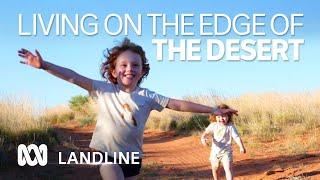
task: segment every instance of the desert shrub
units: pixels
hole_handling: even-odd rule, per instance
[[[79,123],[80,123],[80,127],[88,126],[94,124],[95,122],[95,116],[93,115],[89,116],[86,116],[82,118],[78,119]]]
[[[79,122],[81,127],[90,125],[95,123],[96,121],[96,114],[97,108],[96,104],[94,100],[88,96],[85,96],[79,95],[71,98],[69,102],[69,107],[72,111],[74,114],[74,119],[78,121]]]
[[[78,96],[73,96],[69,101],[69,105],[70,109],[76,112],[83,113],[85,114],[88,113],[87,111],[89,104],[89,96],[77,95]]]
[[[187,133],[188,132],[190,133],[194,131],[201,131],[205,129],[210,123],[207,116],[199,115],[194,115],[187,119],[177,122],[177,126],[176,130],[179,132],[183,132]]]
[[[40,118],[35,109],[36,106],[29,99],[22,97],[6,97],[0,100],[0,149],[6,152],[13,151],[16,149],[19,144],[31,144],[29,143],[39,144],[43,143],[49,146],[55,144],[57,139],[55,134],[49,123]]]
[[[152,118],[152,119],[147,121],[146,128],[146,129],[159,130],[167,131],[174,130],[177,128],[177,122],[175,120],[168,118],[158,119],[160,118]]]
[[[72,120],[76,117],[75,116],[74,112],[70,111],[71,112],[62,112],[47,114],[43,115],[41,118],[45,121],[49,122],[51,124],[55,124],[64,123]]]
[[[295,93],[251,93],[245,94],[235,97],[230,97],[218,96],[212,93],[187,96],[183,99],[211,106],[221,103],[224,103],[239,111],[239,116],[234,116],[234,122],[240,134],[252,136],[259,141],[271,141],[276,139],[282,135],[303,134],[318,128],[320,128],[320,91],[315,92]],[[184,131],[202,131],[206,125],[205,122],[209,122],[205,118],[195,119],[191,118],[196,114],[176,112],[169,110],[165,110],[160,113],[151,113],[146,128],[151,128],[168,129],[162,127],[169,127],[173,120],[176,124],[174,129],[181,132]],[[164,124],[160,126],[160,122]]]

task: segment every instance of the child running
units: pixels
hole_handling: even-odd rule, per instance
[[[149,73],[150,68],[144,51],[141,46],[131,42],[127,37],[122,42],[122,43],[108,50],[105,59],[101,66],[100,72],[105,81],[94,80],[83,76],[74,71],[54,64],[44,60],[36,49],[35,54],[25,49],[18,50],[18,55],[23,58],[22,63],[38,69],[41,69],[53,75],[76,85],[88,91],[90,95],[96,98],[98,103],[99,108],[96,126],[91,139],[90,147],[97,151],[106,152],[113,158],[113,154],[117,152],[126,153],[139,152],[139,164],[102,164],[100,167],[100,173],[103,179],[136,179],[140,171],[143,153],[142,150],[144,128],[149,115],[152,110],[162,111],[165,107],[173,110],[186,112],[209,113],[224,113],[232,114],[238,112],[232,109],[219,109],[182,100],[175,99],[166,97],[148,89],[140,87],[142,81]]]
[[[204,133],[202,134],[201,139],[201,143],[204,145],[209,145],[208,140],[208,136],[212,143],[210,157],[209,159],[211,163],[213,176],[214,180],[218,180],[218,169],[221,162],[225,171],[226,179],[231,180],[233,179],[233,175],[232,166],[233,156],[231,144],[232,138],[234,139],[237,144],[240,148],[240,153],[246,153],[244,146],[240,137],[235,127],[232,122],[232,113],[219,113],[223,111],[217,111],[209,117],[211,123],[206,129]],[[226,109],[230,109],[228,105],[222,104],[216,107],[221,110]]]

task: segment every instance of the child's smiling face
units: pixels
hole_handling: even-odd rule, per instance
[[[112,75],[117,79],[118,84],[122,86],[126,89],[133,90],[136,88],[138,82],[143,75],[142,61],[140,55],[129,50],[122,52],[118,57],[116,61],[115,69],[112,71]]]
[[[220,123],[224,125],[228,124],[229,118],[227,114],[222,114],[224,115],[218,115],[216,116],[216,120],[219,124]]]

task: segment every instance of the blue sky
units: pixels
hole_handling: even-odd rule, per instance
[[[1,40],[0,46],[2,54],[0,62],[0,75],[1,79],[0,88],[0,96],[12,95],[27,96],[46,106],[52,106],[65,103],[74,95],[87,93],[73,84],[68,83],[40,70],[33,69],[18,63],[20,59],[17,55],[17,50],[23,47],[31,50],[38,49],[41,53],[43,58],[55,64],[70,68],[83,75],[95,79],[101,79],[99,73],[99,66],[103,59],[103,52],[106,48],[110,48],[123,39],[124,35],[114,36],[107,35],[100,27],[99,34],[95,36],[74,36],[70,33],[65,36],[55,36],[53,32],[48,36],[18,36],[18,14],[22,13],[24,17],[24,28],[27,30],[31,28],[31,18],[33,13],[40,13],[46,17],[53,13],[65,13],[71,16],[77,14],[93,13],[98,16],[100,25],[107,14],[114,13],[121,14],[128,13],[134,17],[140,12],[143,16],[143,25],[142,36],[137,36],[131,32],[128,36],[131,40],[142,46],[146,52],[151,66],[150,74],[142,86],[158,92],[169,97],[181,98],[182,96],[212,91],[222,95],[238,95],[243,93],[272,91],[283,92],[290,92],[311,91],[320,89],[319,79],[320,75],[319,69],[320,63],[318,56],[320,38],[319,33],[320,23],[319,2],[308,3],[300,1],[268,1],[252,3],[252,1],[183,1],[183,3],[168,1],[136,1],[133,5],[131,1],[108,1],[108,3],[101,1],[74,2],[56,1],[52,2],[32,1],[21,3],[21,1],[10,1],[1,6],[0,26]],[[216,62],[209,62],[204,59],[200,62],[182,62],[178,60],[171,62],[165,59],[161,62],[156,60],[156,47],[151,43],[152,37],[150,20],[146,20],[146,13],[164,13],[171,17],[176,13],[192,13],[196,15],[203,13],[225,13],[232,17],[239,13],[265,13],[268,17],[276,13],[281,13],[289,15],[293,13],[303,13],[304,17],[298,21],[305,23],[303,27],[298,29],[294,37],[287,36],[277,37],[282,39],[295,38],[304,39],[305,43],[301,48],[300,61],[278,62],[227,62],[223,60]],[[170,29],[166,37],[159,36],[159,38],[191,38],[181,36],[175,37]],[[217,38],[222,40],[241,37],[232,34]],[[246,36],[241,38],[276,38],[268,33],[267,37],[258,37]],[[201,37],[197,35],[193,38],[200,38],[204,40],[217,37]]]

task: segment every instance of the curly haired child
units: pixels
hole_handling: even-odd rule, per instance
[[[226,179],[229,180],[233,179],[233,173],[232,168],[233,156],[231,144],[232,139],[234,139],[236,143],[240,148],[240,153],[246,153],[244,146],[240,137],[235,127],[232,122],[232,113],[222,113],[220,111],[209,116],[210,124],[205,130],[201,137],[201,143],[204,145],[209,145],[208,139],[212,142],[211,149],[210,157],[209,159],[211,163],[212,168],[213,178],[216,180],[218,179],[218,169],[221,162],[225,171]],[[216,107],[221,110],[226,109],[230,109],[230,107],[224,104],[222,104]]]
[[[136,179],[140,171],[143,153],[142,150],[144,128],[149,115],[152,110],[162,111],[165,108],[187,112],[210,113],[214,112],[223,113],[236,113],[237,111],[230,109],[218,110],[212,107],[181,100],[166,97],[148,89],[140,87],[141,82],[149,73],[150,68],[144,51],[141,46],[131,42],[129,39],[125,38],[122,43],[110,49],[106,55],[106,60],[102,63],[101,70],[101,75],[107,81],[100,81],[91,79],[83,76],[70,69],[59,66],[44,60],[36,49],[35,54],[25,49],[18,50],[18,55],[23,58],[22,63],[38,69],[42,69],[51,74],[76,85],[86,90],[97,99],[99,108],[96,126],[92,136],[90,147],[98,151],[107,152],[111,155],[115,152],[120,152],[124,153],[131,152],[139,152],[139,164],[104,164],[100,166],[100,173],[103,179]]]

